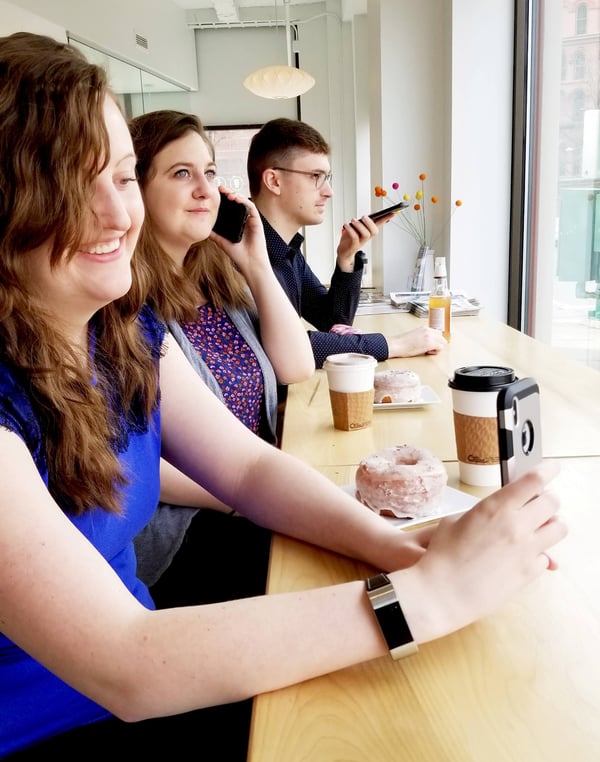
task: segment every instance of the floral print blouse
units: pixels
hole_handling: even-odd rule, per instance
[[[210,302],[199,307],[197,321],[181,325],[190,342],[206,364],[220,386],[226,405],[234,415],[254,433],[259,433],[264,387],[262,372],[256,357],[237,329],[223,310],[215,308]]]

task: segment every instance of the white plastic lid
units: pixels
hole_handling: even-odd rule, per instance
[[[434,265],[434,277],[447,277],[446,266],[446,262],[445,257],[436,257]]]

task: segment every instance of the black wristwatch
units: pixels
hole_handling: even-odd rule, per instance
[[[366,580],[366,592],[375,614],[393,659],[399,659],[417,652],[418,648],[403,613],[392,584],[386,574],[381,573]]]
[[[354,271],[362,270],[368,262],[368,256],[364,251],[360,250],[355,254],[354,263]]]

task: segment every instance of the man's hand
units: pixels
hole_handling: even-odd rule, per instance
[[[356,253],[365,246],[368,241],[379,233],[379,227],[393,217],[393,213],[375,222],[367,215],[344,224],[342,230],[340,241],[337,248],[337,264],[340,269],[345,272],[354,272],[354,258]]]
[[[445,347],[448,343],[440,331],[431,328],[427,326],[421,326],[397,336],[389,337],[385,337],[388,344],[389,357],[409,357],[426,354],[436,354]]]

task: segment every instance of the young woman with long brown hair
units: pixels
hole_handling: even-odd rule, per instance
[[[130,125],[137,161],[137,173],[147,213],[136,252],[150,271],[148,302],[169,327],[170,332],[206,384],[249,429],[271,443],[275,443],[278,420],[278,385],[304,380],[314,373],[314,361],[306,330],[272,271],[265,243],[248,252],[243,242],[225,252],[210,236],[220,198],[215,150],[197,116],[173,110],[158,110],[131,119]],[[168,601],[173,584],[181,591],[187,581],[203,575],[217,555],[231,559],[229,581],[222,577],[222,595],[240,594],[235,563],[246,567],[247,594],[264,592],[269,548],[269,533],[243,520],[230,521],[230,510],[163,462],[161,466],[161,502],[152,520],[136,540],[139,576],[153,586],[154,598]],[[245,200],[230,192],[229,197],[242,205]],[[236,553],[226,551],[235,546]]]

